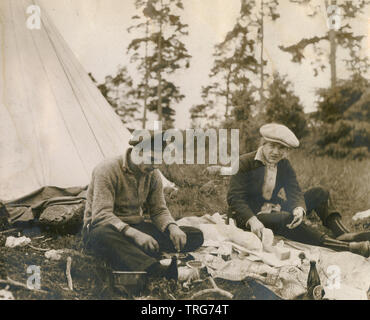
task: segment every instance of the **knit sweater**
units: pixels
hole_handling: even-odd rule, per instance
[[[231,209],[238,215],[238,219],[243,226],[248,220],[260,211],[262,206],[265,202],[262,191],[264,182],[265,171],[265,167],[263,163],[255,158],[257,151],[240,156],[239,162],[239,171],[231,177],[227,198],[228,203]],[[282,199],[278,195],[279,191],[283,188],[285,192],[287,200],[284,205],[291,213],[295,207],[301,207],[306,211],[306,207],[303,195],[296,178],[296,175],[288,159],[282,159],[277,164],[277,168],[276,181],[272,196],[269,202],[277,204],[282,203]]]
[[[93,170],[91,182],[88,186],[86,207],[84,217],[84,231],[88,224],[92,228],[98,226],[112,224],[119,232],[128,225],[136,224],[143,221],[143,207],[146,203],[151,219],[158,229],[163,232],[170,223],[175,223],[168,209],[164,198],[162,182],[159,171],[155,170],[149,173],[141,174],[137,179],[127,164],[127,156],[131,149],[129,149],[125,155],[106,160],[101,163]]]

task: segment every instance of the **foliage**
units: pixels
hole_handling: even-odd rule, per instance
[[[255,92],[252,90],[241,90],[233,93],[233,99],[235,106],[232,112],[232,117],[225,120],[222,124],[223,127],[233,129],[239,129],[240,149],[241,153],[250,152],[256,149],[258,146],[260,136],[259,133],[259,128],[264,122],[263,115],[260,113],[253,116],[251,106],[255,106],[257,102],[253,94]]]
[[[263,30],[262,25],[264,16],[269,16],[272,20],[276,20],[279,16],[276,10],[278,2],[274,0],[264,1],[265,7],[268,12],[262,16],[256,1],[249,1],[241,0],[241,7],[240,14],[232,30],[228,32],[223,41],[215,46],[215,50],[213,55],[215,59],[210,74],[211,82],[209,85],[202,88],[202,95],[203,103],[193,107],[191,110],[191,119],[196,120],[204,117],[214,119],[219,117],[215,109],[220,104],[225,105],[224,119],[229,121],[228,117],[233,116],[233,109],[242,105],[248,109],[253,107],[241,101],[244,94],[242,92],[251,90],[255,92],[260,91],[254,84],[258,79],[259,73],[268,62],[257,57],[259,43],[263,42]]]
[[[216,113],[215,113],[211,111],[216,109],[215,108],[213,101],[208,101],[208,103],[199,104],[194,106],[190,109],[190,117],[192,121],[192,127],[194,128],[207,127],[216,127],[217,123],[218,117]],[[204,123],[205,118],[206,119],[207,119],[206,123]]]
[[[135,96],[135,91],[133,87],[133,82],[130,76],[126,67],[119,66],[117,72],[114,76],[106,76],[104,83],[98,84],[97,82],[91,73],[88,74],[92,80],[97,86],[100,91],[105,98],[112,107],[116,113],[121,119],[124,124],[128,124],[133,122],[137,120],[136,116],[140,108],[140,105],[137,100]]]
[[[337,158],[348,157],[363,159],[369,156],[370,142],[370,89],[370,82],[360,76],[356,75],[352,79],[345,81],[340,81],[336,88],[326,89],[322,89],[318,92],[320,99],[318,106],[318,111],[316,116],[319,121],[320,136],[317,140],[318,154],[326,154]]]
[[[188,25],[181,22],[180,13],[183,9],[183,5],[181,0],[136,0],[136,6],[137,10],[142,10],[142,15],[136,15],[131,18],[138,22],[127,30],[130,32],[134,30],[138,33],[138,38],[133,39],[129,45],[127,51],[132,54],[131,59],[132,63],[137,63],[138,71],[142,73],[143,78],[137,88],[136,97],[142,99],[146,96],[145,91],[147,88],[148,110],[159,113],[160,118],[163,112],[164,122],[164,127],[171,127],[173,123],[175,114],[174,105],[182,100],[185,96],[180,93],[180,88],[167,77],[182,68],[188,68],[191,57],[181,39],[188,34],[187,29]],[[161,105],[161,111],[158,109]]]
[[[273,81],[268,88],[269,95],[265,102],[265,117],[267,122],[275,122],[283,124],[290,128],[300,140],[306,133],[307,122],[300,99],[294,93],[292,89],[292,83],[276,73],[273,75]]]
[[[320,186],[329,191],[334,205],[343,218],[344,224],[354,231],[355,229],[360,231],[364,226],[354,226],[351,217],[357,212],[367,210],[370,206],[370,199],[368,195],[370,182],[370,160],[366,159],[362,161],[346,159],[334,159],[328,156],[320,157],[316,157],[311,153],[306,153],[302,150],[298,149],[289,156],[291,162],[297,174],[297,178],[302,190],[305,191],[313,187]]]
[[[370,4],[370,1],[366,0],[360,0],[356,1],[346,1],[336,4],[336,0],[331,3],[336,5],[342,14],[340,15],[341,19],[345,24],[340,26],[338,30],[329,29],[327,33],[322,35],[309,38],[304,38],[295,44],[288,46],[279,46],[280,50],[290,53],[292,57],[292,62],[301,63],[303,59],[305,59],[304,51],[308,45],[312,45],[317,55],[317,60],[312,62],[314,74],[316,76],[327,68],[327,62],[323,60],[324,53],[320,44],[325,41],[331,42],[333,44],[331,48],[331,59],[335,59],[337,48],[338,46],[347,51],[350,56],[350,59],[344,59],[347,69],[353,74],[364,74],[368,72],[370,66],[368,57],[362,57],[360,53],[361,43],[364,37],[363,35],[354,35],[351,25],[349,23],[350,20],[355,18],[362,13],[365,7]],[[301,5],[305,5],[309,4],[309,1],[291,0],[290,1]],[[317,12],[309,16],[314,17]],[[331,40],[331,33],[333,36],[333,40]],[[332,64],[330,68],[334,68]],[[332,71],[336,74],[336,70]]]
[[[140,105],[135,97],[135,92],[133,88],[133,83],[132,79],[129,74],[126,67],[119,66],[117,73],[113,76],[107,76],[104,83],[97,86],[101,92],[113,108],[124,124],[132,123],[137,120],[136,115],[140,109]]]

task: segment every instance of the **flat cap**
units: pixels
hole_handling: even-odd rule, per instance
[[[266,124],[261,127],[260,129],[260,133],[263,138],[268,141],[279,143],[289,148],[295,148],[299,147],[299,141],[293,132],[287,127],[283,125],[274,123],[269,123],[271,124]]]

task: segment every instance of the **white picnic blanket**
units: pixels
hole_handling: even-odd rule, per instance
[[[204,263],[212,276],[230,280],[239,281],[248,276],[258,279],[278,295],[285,299],[292,299],[306,292],[306,284],[310,266],[308,260],[315,260],[322,284],[325,291],[325,298],[340,300],[366,300],[370,284],[370,259],[348,252],[336,252],[326,248],[307,245],[276,236],[274,240],[274,244],[278,243],[290,251],[290,258],[285,260],[279,260],[275,253],[267,252],[262,243],[254,234],[241,230],[233,224],[227,225],[225,221],[225,217],[216,212],[215,214],[198,217],[185,217],[176,222],[181,226],[191,226],[201,229],[204,235],[204,243],[202,247],[192,254]],[[306,259],[300,259],[299,254],[304,252]]]

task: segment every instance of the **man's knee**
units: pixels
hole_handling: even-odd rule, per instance
[[[282,228],[283,228],[293,220],[293,214],[289,212],[285,211],[280,211],[282,212],[270,213],[262,213],[256,216],[262,222],[264,226],[276,232]]]
[[[119,234],[119,231],[114,228],[113,226],[109,225],[106,225],[102,226],[98,226],[90,230],[86,237],[87,241],[90,245],[95,244],[102,244],[102,245],[106,244],[113,238]]]
[[[202,231],[198,229],[195,229],[192,234],[193,241],[192,239],[193,245],[196,249],[197,248],[201,247],[204,241],[204,236]]]
[[[322,203],[324,203],[328,201],[330,196],[329,191],[321,187],[314,187],[305,192],[304,196],[306,203],[309,202],[318,205]]]
[[[316,188],[312,188],[305,192],[304,197],[304,199],[306,203],[307,210],[307,214],[308,214],[313,210],[317,211],[322,205],[327,206],[330,194],[327,190],[321,187],[314,187]]]
[[[204,241],[204,237],[202,231],[198,229],[193,227],[184,226],[179,228],[183,229],[182,230],[187,236],[187,241],[185,249],[185,251],[193,251],[197,249],[202,245]]]

